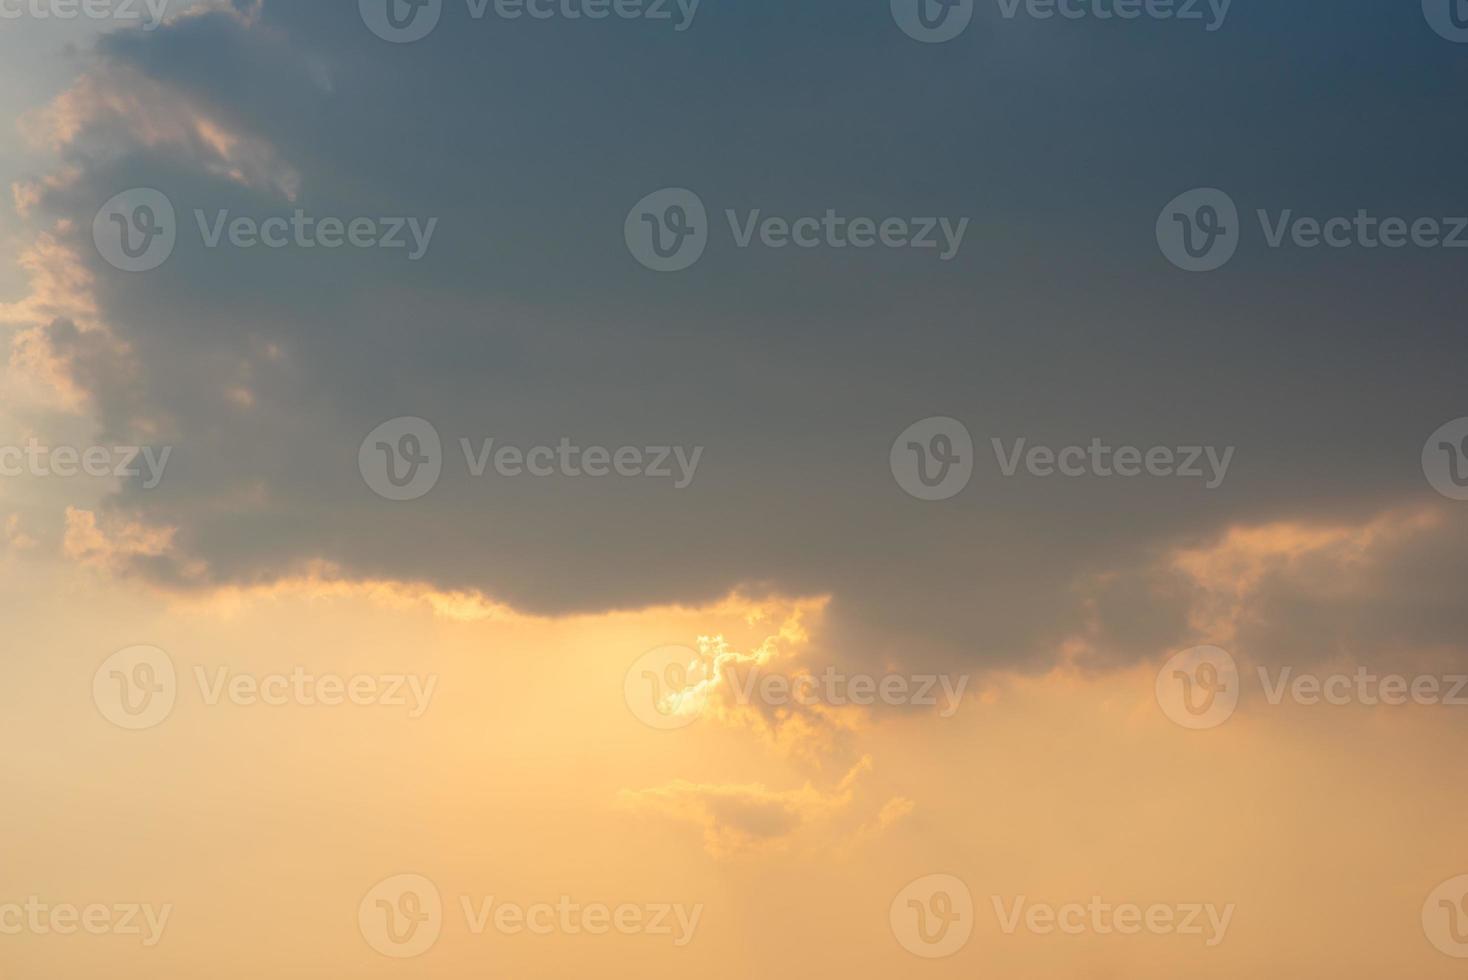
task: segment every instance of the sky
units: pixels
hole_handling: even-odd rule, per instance
[[[1468,851],[1455,820],[1468,684],[1468,415],[1461,316],[1468,223],[1459,99],[1468,65],[1468,12],[1459,1],[1264,5],[1253,0],[814,0],[791,6],[684,0],[0,0],[0,542],[3,775],[0,966],[25,977],[566,975],[1077,976],[1453,976],[1468,953]]]

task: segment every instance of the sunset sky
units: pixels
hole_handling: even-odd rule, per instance
[[[0,691],[0,978],[548,977],[1449,978],[1468,968],[1468,791],[1457,762],[1468,746],[1468,392],[1463,325],[1468,7],[1455,0],[1310,4],[1118,0],[809,0],[798,5],[701,0],[0,0],[0,345],[0,611],[6,623]]]

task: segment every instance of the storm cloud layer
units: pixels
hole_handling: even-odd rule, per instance
[[[965,35],[942,45],[918,44],[895,26],[886,3],[704,4],[686,31],[656,20],[478,19],[451,1],[432,35],[400,45],[374,35],[352,2],[265,2],[194,9],[152,31],[118,30],[87,54],[83,77],[26,124],[55,165],[16,186],[16,200],[36,230],[32,285],[85,283],[64,305],[34,302],[9,317],[15,361],[71,390],[102,437],[175,447],[167,478],[154,490],[129,482],[96,519],[113,569],[181,590],[278,580],[324,564],[346,578],[404,580],[469,591],[542,615],[712,601],[732,592],[831,597],[829,647],[850,658],[1020,665],[1126,662],[1226,633],[1256,659],[1457,652],[1465,511],[1423,478],[1423,441],[1444,422],[1468,414],[1461,311],[1468,254],[1446,248],[1272,247],[1259,215],[1449,217],[1468,213],[1460,100],[1468,52],[1433,33],[1415,4],[1237,5],[1217,32],[1175,21],[1033,20],[980,4]],[[935,249],[777,246],[739,231],[757,218],[969,219],[961,247],[945,261]],[[497,447],[701,448],[696,471],[675,477],[473,474],[487,439]],[[1004,471],[1019,440],[1025,445],[1234,450],[1215,488],[1202,478]],[[1155,225],[1166,202],[1195,187],[1224,188],[1239,206],[1242,242],[1225,269],[1181,272],[1159,251]],[[972,482],[946,501],[917,501],[894,480],[888,453],[907,426],[936,415],[963,421],[975,441]],[[660,188],[689,188],[707,207],[708,249],[688,270],[658,274],[640,265],[623,236],[630,208]],[[176,210],[177,246],[149,272],[120,272],[93,244],[94,216],[113,196],[136,187],[160,191]],[[363,440],[384,421],[423,418],[441,438],[441,476],[428,494],[398,502],[372,492],[358,465]],[[229,220],[291,219],[296,214],[396,226],[407,248],[281,246],[230,244]]]

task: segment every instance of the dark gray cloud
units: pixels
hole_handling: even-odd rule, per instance
[[[1257,225],[1226,270],[1188,276],[1165,262],[1152,236],[1161,205],[1191,186],[1227,187],[1251,223],[1254,209],[1417,215],[1467,214],[1458,113],[1465,52],[1428,31],[1417,10],[1350,0],[1320,11],[1241,4],[1216,34],[1182,25],[1005,21],[983,5],[967,35],[944,46],[917,45],[894,28],[884,5],[821,1],[773,8],[708,0],[689,32],[638,22],[471,22],[453,1],[431,38],[392,46],[364,29],[354,3],[291,1],[185,18],[157,32],[112,34],[94,55],[96,77],[143,108],[89,119],[60,153],[78,177],[45,193],[38,213],[74,221],[69,240],[95,273],[101,313],[127,357],[58,326],[52,338],[110,432],[149,433],[178,447],[163,488],[116,497],[116,514],[177,527],[177,559],[137,569],[179,586],[268,581],[323,558],[354,574],[481,590],[525,610],[551,614],[709,600],[736,589],[834,595],[832,644],[859,657],[1045,664],[1064,638],[1089,632],[1104,663],[1148,655],[1187,639],[1191,586],[1157,570],[1171,549],[1197,545],[1235,523],[1288,520],[1364,522],[1384,509],[1435,500],[1417,461],[1426,434],[1468,410],[1461,379],[1462,252],[1265,249]],[[917,252],[737,249],[725,228],[693,269],[661,276],[639,267],[623,245],[623,220],[638,198],[665,185],[695,188],[720,226],[725,207],[777,215],[966,216],[972,225],[954,262]],[[416,263],[399,252],[201,249],[191,210],[268,216],[301,207],[315,215],[438,218],[430,252]],[[1214,492],[1184,479],[1002,478],[989,439],[1033,443],[1237,447],[1227,480]],[[469,478],[458,438],[522,445],[704,446],[696,481]],[[117,273],[90,246],[91,215],[115,192],[158,187],[177,205],[185,230],[170,262],[150,274]],[[445,476],[427,498],[398,504],[371,494],[357,470],[358,444],[378,423],[400,415],[430,419],[445,441]],[[908,498],[887,469],[891,441],[912,422],[941,414],[966,421],[979,459],[969,489],[943,504]],[[232,135],[234,143],[157,136],[138,117],[187,111]],[[1270,592],[1287,618],[1301,597]],[[1389,594],[1421,572],[1380,579]]]

